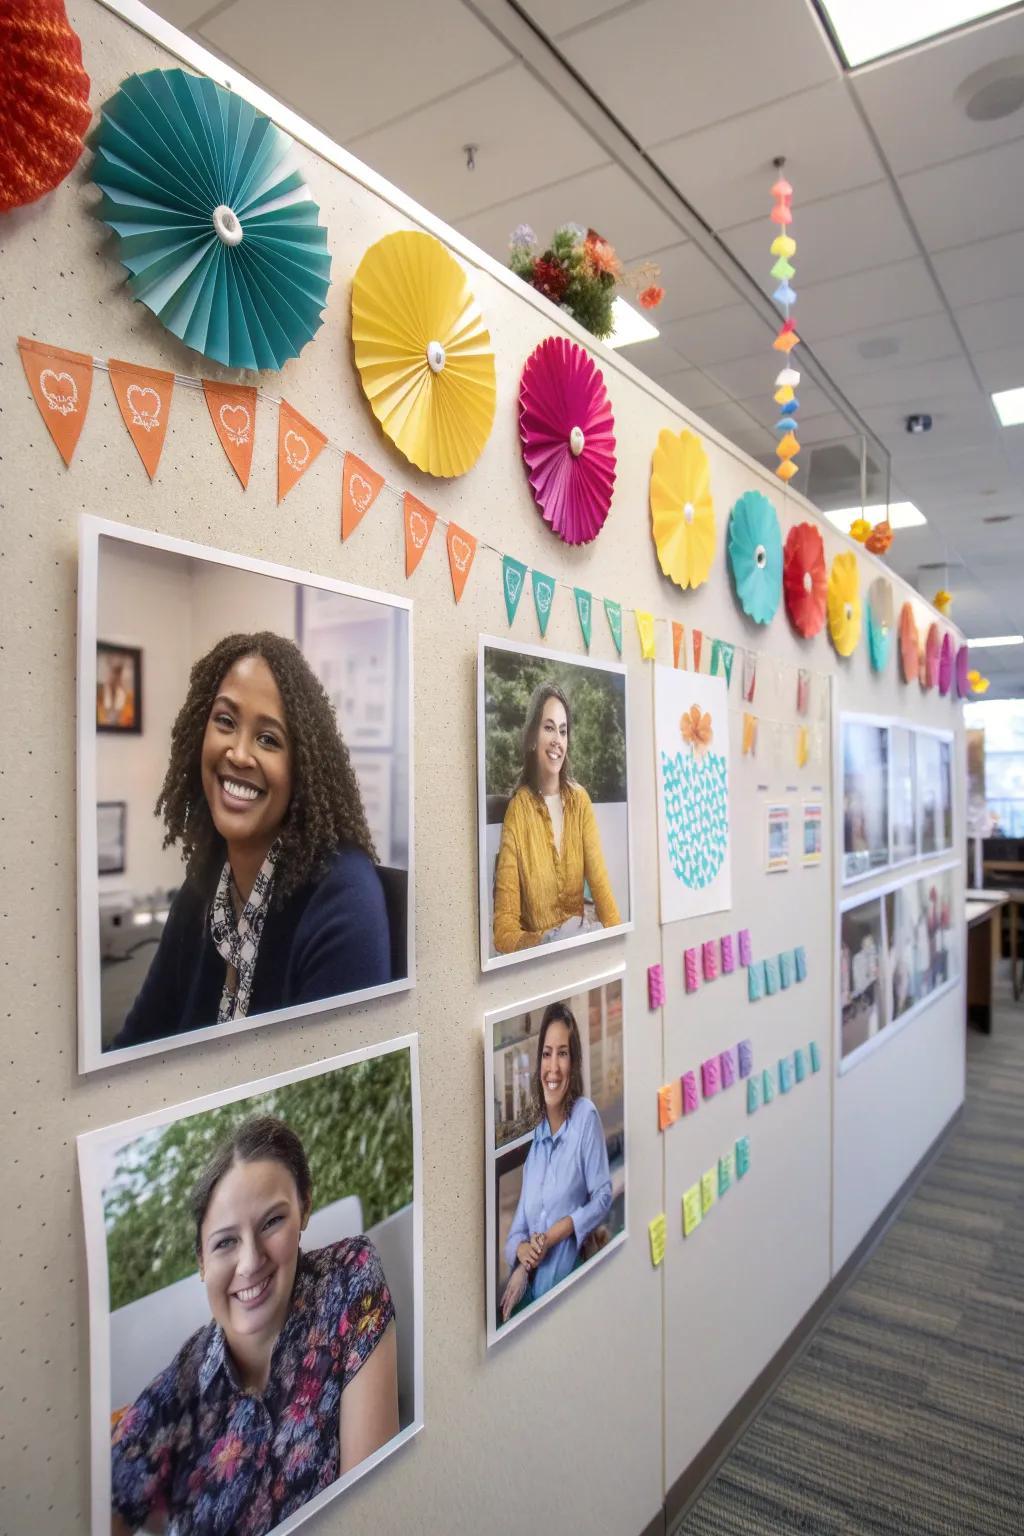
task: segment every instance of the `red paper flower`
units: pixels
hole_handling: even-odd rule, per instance
[[[796,631],[806,638],[816,635],[822,628],[825,622],[828,581],[823,540],[820,532],[813,524],[801,523],[791,528],[786,539],[783,564],[783,581],[786,609],[791,623]]]
[[[83,149],[83,136],[90,123],[89,77],[83,66],[80,40],[68,22],[63,0],[0,0],[0,56],[5,61],[0,76],[0,212],[25,205],[53,190],[74,167]]]
[[[653,285],[646,288],[638,294],[638,302],[643,309],[652,309],[658,306],[664,297],[665,290],[657,285]]]
[[[566,270],[558,263],[538,257],[533,266],[533,285],[543,294],[556,303],[560,302],[569,284],[569,276]]]

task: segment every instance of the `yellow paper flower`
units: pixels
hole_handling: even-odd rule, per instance
[[[653,536],[662,572],[683,589],[700,586],[709,576],[716,545],[715,517],[710,487],[710,470],[708,458],[698,437],[687,429],[677,435],[666,429],[661,431],[653,457],[650,488]]]
[[[933,597],[933,606],[944,616],[948,616],[953,600],[952,595],[947,589],[939,589]]]
[[[972,669],[968,674],[968,681],[973,692],[981,694],[985,693],[988,689],[990,685],[990,680],[982,676],[978,670]]]
[[[857,542],[862,544],[866,542],[872,531],[872,524],[867,520],[863,518],[858,518],[851,524],[849,532],[851,537]]]
[[[463,474],[476,462],[489,436],[495,413],[495,360],[490,337],[461,266],[432,235],[402,230],[377,241],[364,255],[354,277],[352,295],[352,333],[355,361],[367,399],[383,430],[414,465],[432,475],[450,477]]]
[[[845,658],[853,652],[859,639],[861,628],[861,605],[859,587],[859,572],[856,557],[852,552],[844,552],[834,557],[829,578],[827,598],[829,632],[837,653]]]

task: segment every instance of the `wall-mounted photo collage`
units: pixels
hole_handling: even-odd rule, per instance
[[[918,860],[932,858],[953,848],[952,733],[912,728],[898,722],[872,717],[845,715],[841,719],[841,754],[843,823],[842,884],[847,885]]]

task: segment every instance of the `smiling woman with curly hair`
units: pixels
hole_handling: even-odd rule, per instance
[[[270,632],[229,635],[192,666],[186,699],[173,726],[170,760],[155,811],[165,819],[165,846],[179,842],[187,870],[141,990],[113,1044],[117,1048],[371,987],[391,980],[387,914],[373,846],[356,778],[329,699],[296,644]]]

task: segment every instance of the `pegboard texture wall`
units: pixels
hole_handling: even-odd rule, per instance
[[[339,543],[340,461],[325,452],[280,508],[275,501],[276,410],[261,406],[249,492],[243,493],[214,436],[201,393],[178,387],[157,482],[149,484],[102,371],[71,470],[64,469],[31,399],[15,345],[19,332],[72,349],[210,377],[235,378],[182,347],[128,294],[94,207],[87,156],[51,197],[0,222],[2,689],[9,726],[2,771],[4,1267],[0,1279],[0,1532],[60,1536],[86,1530],[88,1503],[88,1304],[75,1155],[77,1133],[414,1029],[421,1033],[425,1208],[425,1432],[311,1523],[311,1533],[517,1531],[528,1525],[627,1536],[644,1528],[681,1472],[830,1278],[832,1221],[859,1182],[853,1224],[867,1225],[903,1175],[873,1159],[865,1187],[857,1162],[884,1117],[909,1166],[959,1102],[963,995],[960,987],[841,1083],[833,1081],[831,762],[740,758],[738,679],[733,680],[733,911],[661,930],[658,923],[651,678],[627,613],[635,931],[606,943],[481,976],[477,948],[475,665],[478,634],[507,632],[496,556],[481,552],[461,605],[454,606],[441,536],[406,583],[398,498],[387,492],[348,543]],[[414,598],[417,985],[411,993],[78,1077],[75,1065],[75,646],[77,519],[86,512]],[[351,275],[368,244],[414,219],[305,150],[299,154],[329,233],[334,278],[324,327],[300,358],[263,383],[389,477],[483,538],[562,579],[836,677],[833,703],[960,727],[950,702],[869,674],[865,649],[839,664],[824,637],[803,646],[780,614],[756,633],[735,607],[721,550],[727,510],[739,493],[758,486],[773,498],[785,527],[813,514],[804,501],[696,423],[710,451],[721,544],[711,580],[685,597],[661,578],[649,534],[646,486],[658,431],[694,423],[608,353],[602,362],[616,420],[619,461],[613,514],[593,546],[572,550],[552,542],[531,500],[518,449],[516,394],[524,358],[560,324],[482,266],[470,273],[498,355],[498,404],[493,434],[476,468],[455,483],[429,481],[393,452],[376,428],[352,367],[348,310]],[[597,973],[626,960],[629,1242],[489,1355],[484,1344],[482,1013]],[[750,1123],[738,1089],[659,1137],[654,1093],[664,1079],[748,1034],[761,1064],[814,1037],[823,1045],[823,1072]],[[683,947],[742,925],[751,928],[756,954],[805,943],[811,972],[803,987],[750,1008],[738,978],[724,978],[687,999],[681,988]],[[69,0],[98,106],[128,73],[178,62],[93,0]],[[826,859],[820,869],[763,874],[763,801],[813,796],[825,802]],[[752,1172],[690,1244],[680,1237],[680,1192],[738,1135],[751,1133]],[[551,648],[582,652],[572,600],[561,590],[547,637]],[[645,1226],[663,1208],[670,1234],[664,1267],[651,1269]],[[646,967],[663,959],[669,994],[663,1012],[647,1010]],[[759,711],[796,720],[793,690],[768,703]],[[592,653],[615,654],[599,609]],[[842,1099],[856,1091],[877,1109],[844,1115]],[[514,632],[537,641],[527,597]],[[831,1189],[833,1116],[844,1140]],[[659,659],[671,661],[670,638],[660,626]],[[816,678],[815,697],[827,712],[829,686]],[[825,529],[829,558],[846,541]]]

